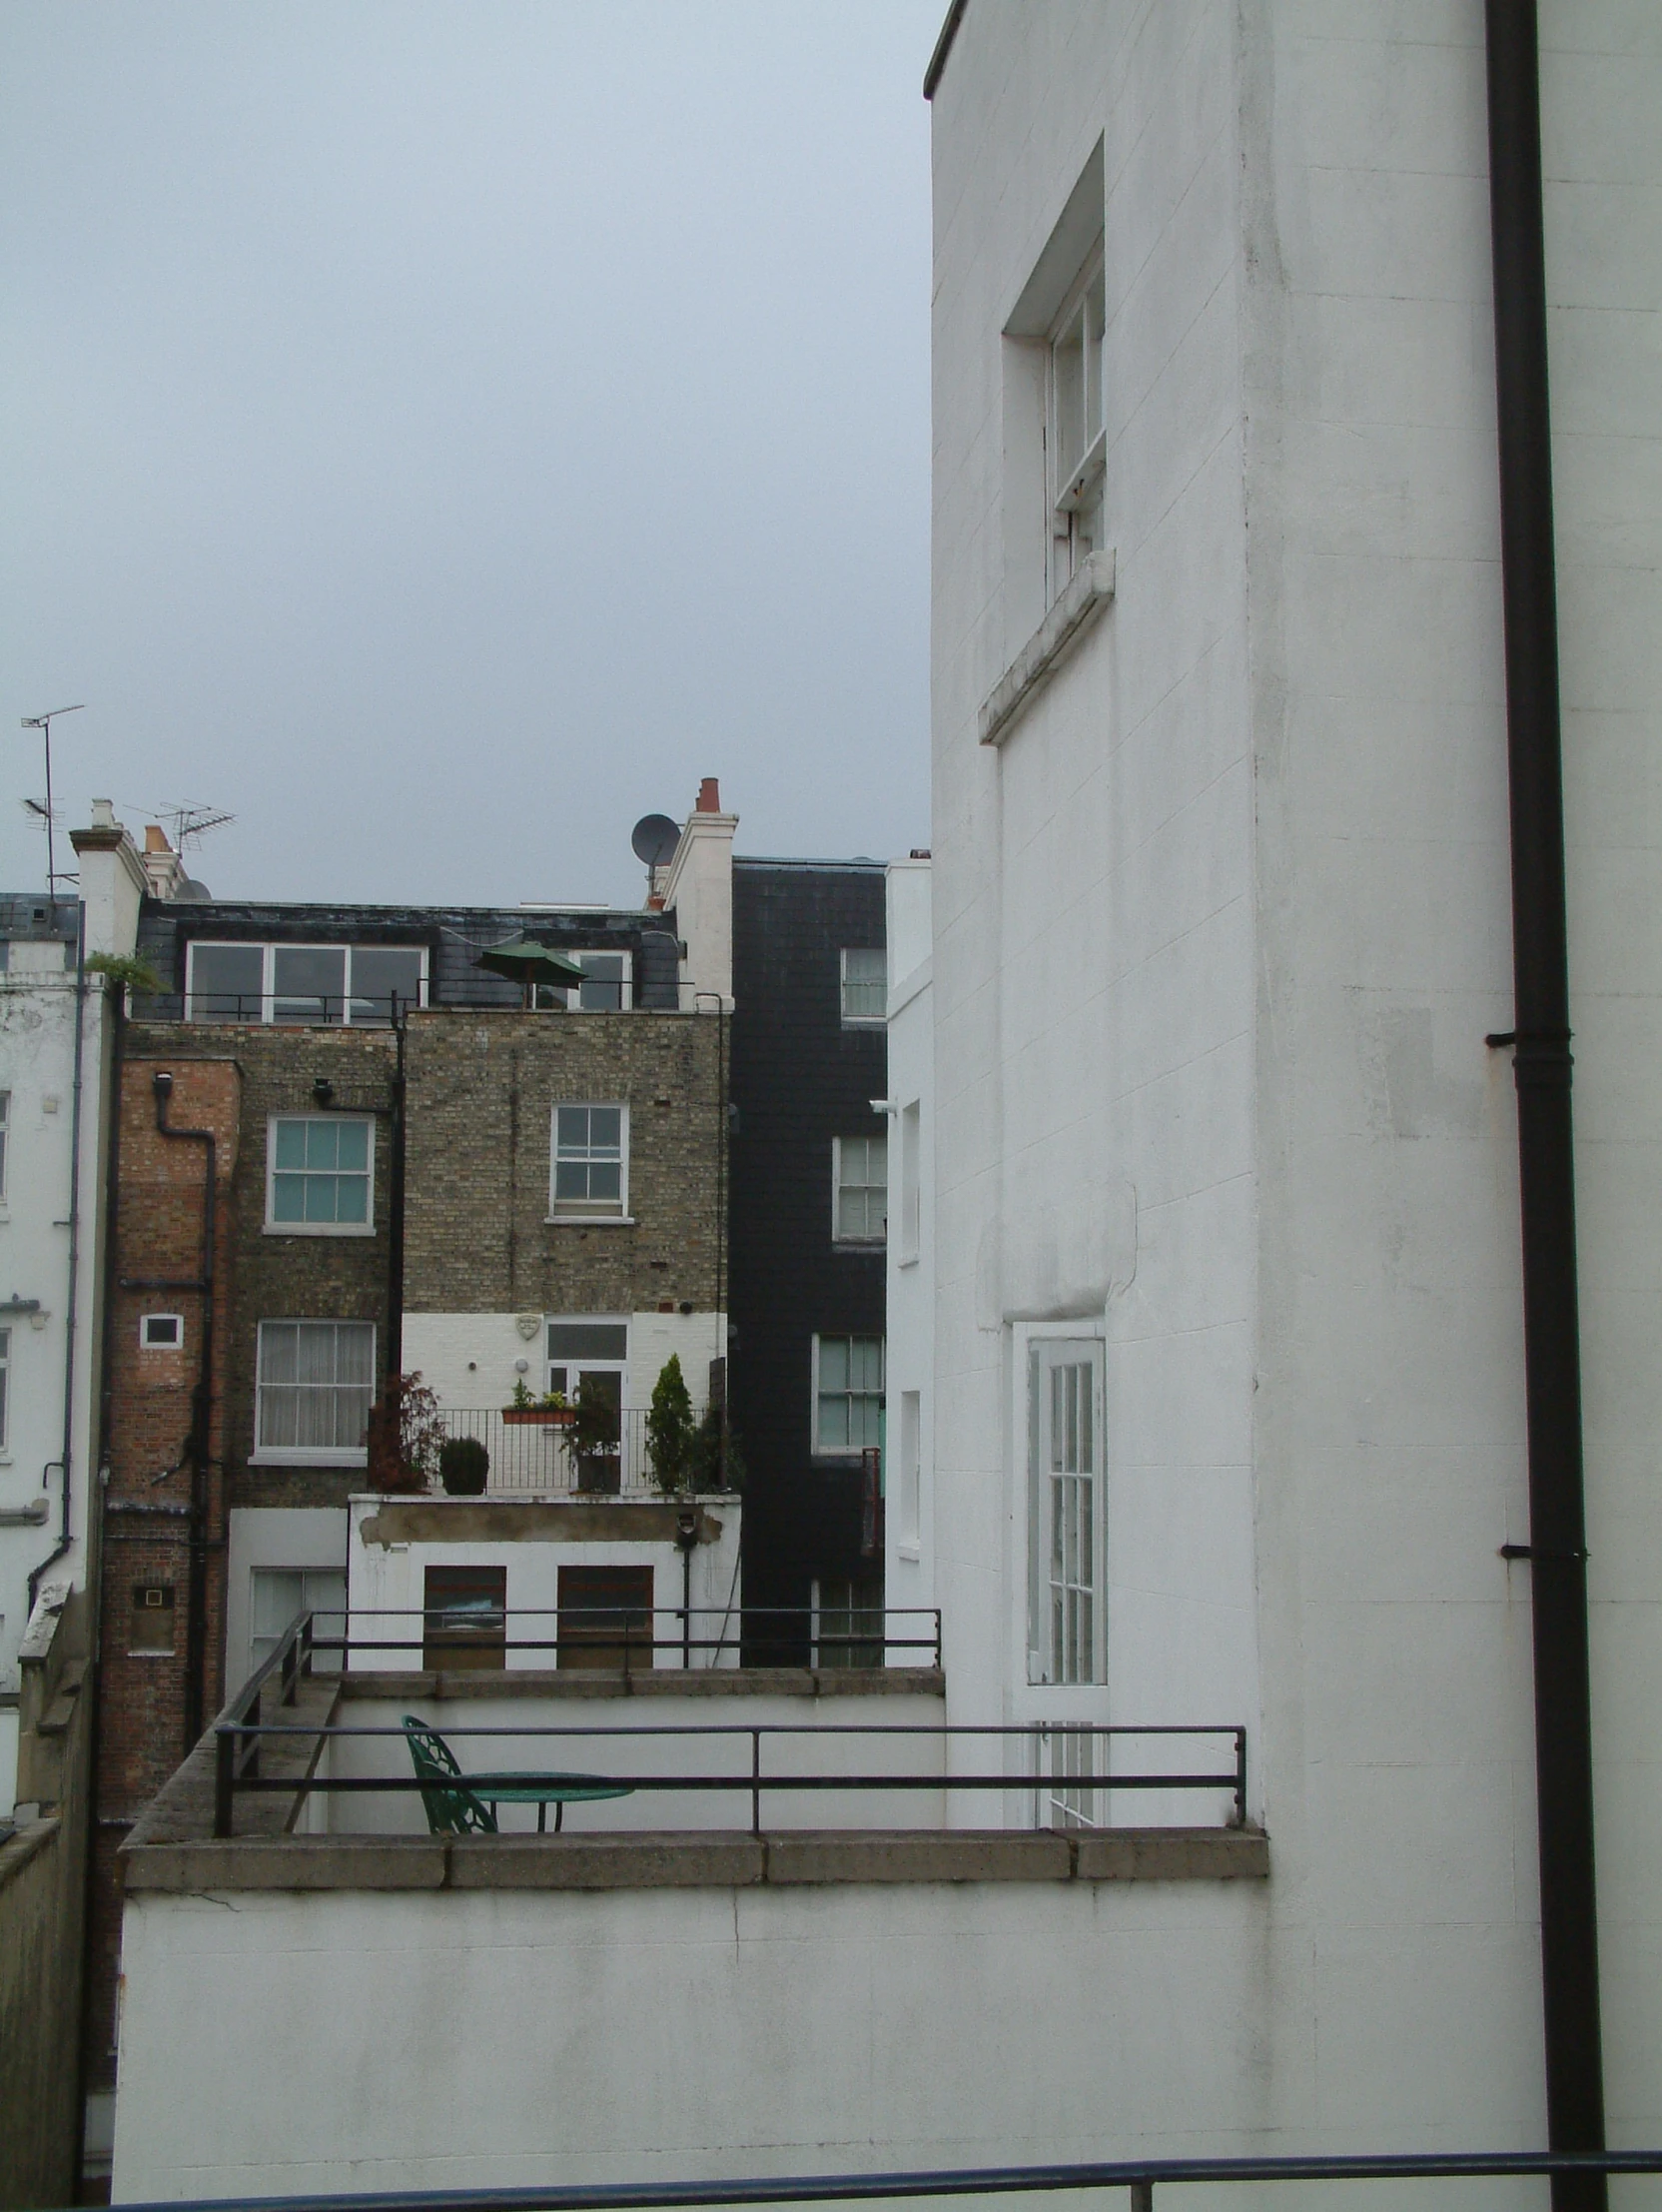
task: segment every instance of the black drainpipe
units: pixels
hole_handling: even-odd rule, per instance
[[[199,1291],[202,1296],[202,1323],[198,1378],[193,1394],[191,1427],[178,1465],[158,1480],[190,1464],[189,1575],[185,1694],[185,1751],[193,1749],[204,1728],[206,1638],[208,1479],[211,1441],[217,1174],[217,1142],[214,1133],[205,1129],[177,1129],[167,1126],[167,1108],[173,1085],[172,1074],[160,1070],[152,1077],[158,1131],[169,1140],[202,1143],[206,1149],[202,1272],[199,1280],[169,1284],[123,1280],[123,1288],[149,1287]]]
[[[1515,1032],[1489,1041],[1513,1045],[1518,1124],[1530,1541],[1535,1715],[1545,2064],[1550,2149],[1594,2151],[1605,2147],[1598,1966],[1587,1595],[1572,1129],[1566,903],[1535,0],[1486,0],[1486,34],[1498,445],[1512,863]],[[1560,2175],[1552,2179],[1553,2212],[1597,2212],[1607,2201],[1604,2177]]]
[[[60,1520],[59,1540],[53,1550],[28,1577],[28,1610],[31,1617],[42,1583],[50,1568],[72,1549],[72,1453],[74,1422],[75,1344],[78,1317],[80,1227],[79,1193],[82,1132],[84,1042],[88,991],[86,961],[86,908],[83,900],[77,907],[77,920],[71,1132],[71,1154],[67,1222],[68,1234]],[[90,1489],[84,1561],[90,1560],[92,1532]],[[94,1447],[88,1434],[89,1456]]]

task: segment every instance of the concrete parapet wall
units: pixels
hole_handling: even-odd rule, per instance
[[[167,1890],[150,1883],[174,1858],[165,1848],[131,1854],[114,2200],[666,2179],[731,2174],[1113,2157],[1157,2136],[1177,2148],[1245,2148],[1259,2122],[1257,2073],[1235,2046],[1250,2047],[1266,1890],[1261,1881],[1204,1877],[1266,1871],[1261,1835],[1116,1837],[1134,1879],[1089,1878],[1084,1843],[1061,1835],[959,1834],[317,1841],[186,1846]],[[1192,2056],[1180,2069],[1147,2030],[1155,2012]],[[277,1887],[285,1865],[332,1872],[328,1888]],[[282,2099],[249,2097],[247,2085],[282,2073]],[[253,1890],[226,1880],[236,1860],[264,1876]]]

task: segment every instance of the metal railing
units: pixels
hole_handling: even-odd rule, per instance
[[[891,1723],[671,1723],[640,1726],[536,1723],[452,1723],[446,1717],[443,1733],[452,1746],[467,1739],[593,1743],[684,1741],[749,1750],[747,1766],[694,1774],[618,1770],[609,1763],[593,1774],[622,1793],[749,1794],[751,1834],[760,1834],[762,1796],[782,1793],[964,1791],[1021,1795],[1033,1798],[1036,1828],[1051,1825],[1038,1816],[1049,1797],[1043,1725]],[[1115,1725],[1093,1729],[1106,1754],[1099,1787],[1106,1793],[1226,1793],[1232,1809],[1223,1826],[1246,1824],[1246,1728],[1221,1723],[1219,1727]],[[308,1726],[250,1721],[218,1723],[219,1772],[228,1778],[216,1792],[215,1835],[234,1835],[234,1798],[243,1793],[400,1794],[432,1787],[430,1774],[270,1776],[258,1772],[258,1742],[270,1738],[338,1743],[387,1739],[403,1747],[407,1731],[396,1724]],[[1018,1753],[1020,1764],[979,1772],[792,1771],[763,1765],[763,1748],[788,1738],[839,1739],[887,1745],[890,1739],[909,1738],[943,1746],[947,1738],[989,1738]],[[1111,1742],[1131,1738],[1161,1741],[1201,1736],[1231,1739],[1230,1765],[1205,1770],[1111,1771]],[[539,1770],[520,1767],[514,1773],[529,1779]],[[463,1767],[454,1786],[470,1786]]]
[[[400,1011],[410,1011],[416,1002],[405,994],[358,992],[339,994],[283,992],[235,992],[201,990],[188,993],[134,991],[130,1000],[135,1021],[187,1021],[207,1025],[320,1026],[393,1026]]]
[[[258,1782],[261,1736],[271,1731],[262,1724],[268,1698],[275,1692],[279,1707],[295,1705],[300,1683],[312,1676],[314,1664],[314,1615],[308,1611],[297,1617],[270,1655],[221,1713],[215,1724],[215,1776],[216,1834],[232,1832],[219,1824],[222,1814],[228,1823],[234,1791]]]
[[[858,1613],[847,1630],[825,1626],[834,1617],[800,1608],[647,1607],[622,1598],[610,1604],[537,1609],[463,1600],[421,1608],[358,1608],[310,1615],[312,1654],[339,1654],[345,1670],[364,1671],[377,1658],[395,1654],[395,1667],[416,1654],[426,1668],[441,1667],[446,1654],[462,1652],[468,1668],[506,1663],[511,1654],[550,1656],[552,1665],[611,1666],[627,1672],[659,1666],[658,1654],[669,1653],[685,1667],[740,1664],[743,1653],[807,1646],[808,1664],[817,1668],[880,1667],[893,1663],[942,1667],[942,1616],[939,1608],[906,1608]]]
[[[1281,2183],[1586,2178],[1662,2174],[1662,2149],[1589,2152],[1416,2153],[1229,2156],[804,2175],[755,2176],[709,2181],[584,2184],[488,2190],[443,2190],[200,2200],[134,2205],[128,2212],[676,2212],[676,2208],[901,2201],[921,2198],[1114,2190],[1128,2192],[1130,2212],[1152,2212],[1156,2186],[1225,2186]]]
[[[780,1792],[966,1790],[1031,1795],[1036,1826],[1056,1795],[1048,1754],[1056,1730],[1052,1724],[972,1724],[891,1722],[734,1722],[625,1725],[543,1722],[472,1723],[445,1720],[450,1739],[656,1743],[669,1739],[748,1750],[748,1765],[700,1773],[607,1771],[602,1778],[629,1793],[749,1793],[752,1833],[760,1833],[762,1795]],[[233,1836],[236,1796],[247,1793],[403,1793],[423,1786],[418,1775],[268,1775],[260,1771],[260,1745],[270,1739],[329,1744],[405,1739],[403,1725],[372,1723],[318,1726],[264,1719],[263,1698],[274,1677],[282,1685],[281,1704],[293,1703],[299,1681],[310,1676],[318,1651],[346,1648],[346,1641],[316,1637],[311,1613],[298,1617],[271,1656],[215,1723],[215,1836]],[[1232,1724],[1068,1724],[1068,1736],[1093,1740],[1094,1788],[1103,1794],[1226,1792],[1232,1808],[1225,1825],[1244,1826],[1246,1816],[1246,1739],[1245,1727]],[[764,1769],[763,1745],[800,1738],[884,1744],[899,1738],[941,1747],[939,1771],[866,1772]],[[1119,1740],[1183,1745],[1203,1736],[1230,1742],[1229,1766],[1125,1771],[1114,1766],[1113,1747]],[[948,1739],[992,1741],[1002,1749],[999,1771],[946,1771]],[[1063,1824],[1102,1826],[1074,1812]],[[608,1608],[607,1633],[617,1633],[617,1611]]]
[[[488,1456],[486,1495],[562,1495],[659,1497],[648,1439],[648,1409],[622,1408],[615,1413],[613,1438],[599,1447],[578,1450],[570,1415],[541,1410],[443,1408],[438,1413],[446,1439],[466,1438],[482,1444]],[[697,1408],[693,1418],[701,1423],[705,1409]]]

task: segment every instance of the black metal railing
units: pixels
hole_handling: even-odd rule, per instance
[[[344,1669],[362,1671],[378,1658],[392,1656],[396,1666],[417,1654],[427,1667],[442,1666],[444,1653],[459,1639],[473,1638],[478,1650],[464,1661],[474,1669],[488,1651],[491,1664],[505,1666],[511,1655],[551,1656],[552,1665],[611,1666],[627,1671],[656,1667],[659,1654],[678,1655],[682,1666],[740,1664],[742,1654],[805,1647],[812,1667],[880,1667],[890,1664],[942,1665],[942,1620],[939,1608],[849,1609],[649,1607],[621,1599],[610,1604],[511,1609],[478,1601],[417,1608],[360,1608],[316,1615],[311,1647],[318,1653],[338,1654]]]
[[[270,1655],[221,1713],[215,1724],[215,1834],[229,1834],[234,1792],[258,1781],[261,1738],[268,1730],[261,1726],[268,1696],[275,1690],[279,1707],[295,1705],[300,1683],[312,1675],[314,1661],[313,1613],[307,1611],[297,1616]]]
[[[130,1001],[135,1021],[187,1021],[204,1024],[312,1027],[323,1026],[393,1026],[401,1012],[409,1012],[417,1002],[407,994],[366,992],[322,993],[197,990],[187,993],[133,991]]]
[[[134,2205],[128,2212],[364,2212],[373,2205],[377,2212],[676,2212],[676,2208],[901,2201],[921,2198],[1114,2190],[1128,2192],[1130,2212],[1151,2212],[1157,2186],[1227,2186],[1276,2183],[1471,2180],[1662,2175],[1662,2149],[1593,2152],[1414,2153],[1227,2156],[737,2178],[705,2181],[585,2184],[488,2190],[437,2190],[199,2200]]]
[[[441,1407],[437,1415],[446,1439],[467,1439],[481,1443],[487,1455],[486,1495],[572,1494],[655,1498],[678,1493],[660,1491],[655,1476],[648,1429],[649,1411],[643,1408],[612,1408],[606,1427],[610,1434],[596,1434],[600,1424],[579,1431],[571,1410]],[[705,1409],[697,1407],[693,1418],[702,1423]],[[737,1492],[723,1494],[736,1501]]]

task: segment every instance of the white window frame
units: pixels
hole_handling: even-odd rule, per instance
[[[260,1563],[250,1567],[248,1609],[248,1665],[244,1680],[251,1678],[265,1655],[258,1651],[263,1642],[272,1650],[294,1616],[290,1615],[275,1632],[261,1629],[259,1598],[263,1578],[294,1577],[302,1583],[301,1609],[325,1615],[325,1636],[346,1635],[349,1618],[347,1599],[347,1570],[343,1567],[314,1566],[294,1567]],[[324,1607],[317,1604],[305,1587],[307,1583],[326,1577],[340,1586],[341,1605]],[[344,1670],[344,1653],[320,1651],[313,1659],[314,1672],[333,1673]]]
[[[886,1028],[887,1012],[886,1006],[887,988],[886,955],[882,947],[857,946],[841,948],[839,953],[840,1005],[842,1027],[878,1029]],[[851,954],[876,957],[882,969],[883,1003],[876,1013],[850,1013],[849,1008],[849,962]],[[861,982],[868,983],[870,979],[865,977]]]
[[[581,1000],[581,987],[538,984],[533,993],[537,1010],[587,1013],[632,1010],[634,1003],[634,955],[632,950],[610,947],[560,948],[561,952],[581,966],[587,961],[599,959],[616,959],[622,962],[618,1008],[583,1007]]]
[[[626,1411],[631,1333],[629,1316],[617,1314],[559,1314],[545,1316],[542,1324],[543,1386],[546,1391],[554,1388],[551,1378],[556,1366],[568,1372],[576,1370],[579,1377],[584,1374],[615,1373],[619,1378],[619,1406]],[[549,1347],[550,1334],[555,1328],[602,1327],[623,1330],[624,1350],[620,1357],[604,1356],[564,1355],[556,1360]],[[568,1381],[566,1392],[568,1398],[574,1398],[576,1385]]]
[[[188,942],[184,1018],[205,1026],[222,1026],[234,1021],[298,1028],[353,1026],[353,956],[358,950],[415,952],[419,958],[418,1007],[428,1004],[429,949],[425,944],[398,943],[358,943],[348,940],[315,943],[296,940],[219,940],[205,937]],[[275,957],[279,950],[344,953],[346,987],[340,1020],[276,1021]],[[262,955],[261,1005],[259,1014],[233,1017],[211,1014],[197,1015],[192,1011],[196,994],[195,966],[198,948],[209,950],[258,950]],[[385,1027],[380,1019],[356,1026]]]
[[[1045,351],[1045,413],[1046,493],[1048,513],[1047,603],[1053,603],[1075,576],[1088,553],[1103,544],[1102,498],[1106,475],[1106,394],[1103,375],[1103,333],[1094,333],[1093,294],[1101,292],[1105,274],[1104,250],[1100,241],[1072,285],[1050,332]],[[1080,400],[1084,411],[1077,454],[1069,453],[1063,427],[1062,356],[1077,324],[1081,332]],[[1070,464],[1064,475],[1062,465],[1065,456]]]
[[[376,1234],[375,1206],[376,1202],[377,1134],[375,1116],[349,1112],[333,1113],[309,1113],[275,1114],[268,1117],[266,1159],[266,1194],[264,1232],[269,1235],[311,1237],[367,1237]],[[293,1122],[305,1125],[331,1124],[364,1126],[369,1130],[367,1218],[363,1223],[277,1221],[275,1217],[276,1136],[279,1125]]]
[[[374,1405],[379,1377],[377,1362],[379,1332],[375,1322],[319,1316],[278,1316],[263,1318],[257,1325],[257,1352],[254,1421],[254,1444],[249,1464],[336,1467],[365,1467],[368,1457],[367,1442],[359,1446],[310,1447],[265,1445],[261,1441],[265,1389],[266,1329],[283,1326],[329,1326],[370,1331],[370,1405]]]
[[[7,1202],[7,1178],[9,1167],[11,1125],[10,1106],[13,1093],[8,1089],[0,1092],[0,1208]]]
[[[0,1327],[0,1454],[10,1453],[9,1425],[11,1400],[11,1350],[12,1330],[9,1325]]]
[[[814,1333],[811,1342],[810,1455],[813,1460],[833,1460],[856,1463],[871,1446],[862,1444],[828,1445],[821,1442],[819,1425],[821,1356],[822,1344],[828,1339],[840,1342],[876,1342],[880,1349],[880,1376],[877,1396],[879,1413],[877,1446],[881,1445],[887,1378],[885,1336],[865,1331],[827,1331]],[[867,1392],[848,1392],[848,1396],[866,1398],[875,1394]]]
[[[898,1265],[904,1268],[918,1265],[921,1252],[921,1099],[914,1099],[903,1104],[899,1115],[900,1185],[900,1227]]]
[[[548,1223],[595,1225],[630,1225],[629,1192],[630,1116],[627,1099],[559,1099],[550,1110],[550,1150]],[[619,1137],[620,1157],[619,1196],[614,1212],[611,1201],[559,1201],[555,1189],[559,1162],[558,1117],[561,1109],[572,1110],[616,1109],[620,1112]],[[607,1211],[571,1211],[573,1207],[605,1207]],[[592,1148],[587,1154],[567,1153],[566,1158],[593,1157]]]
[[[921,1549],[922,1481],[922,1391],[902,1390],[900,1400],[898,1481],[895,1488],[897,1550],[902,1558],[918,1560]]]
[[[179,1352],[185,1349],[185,1322],[183,1314],[178,1312],[154,1312],[141,1315],[139,1323],[139,1344],[141,1350],[161,1350]],[[177,1333],[173,1341],[152,1339],[151,1328],[158,1323],[175,1323]]]
[[[873,1251],[883,1249],[887,1241],[888,1197],[886,1128],[879,1127],[868,1135],[852,1138],[834,1137],[832,1141],[832,1242],[844,1248]],[[876,1233],[857,1237],[844,1234],[841,1229],[841,1198],[844,1188],[843,1165],[843,1147],[855,1143],[866,1145],[877,1143],[884,1147],[885,1165],[883,1227]],[[867,1182],[848,1186],[855,1189],[870,1191],[880,1186]]]
[[[1017,1343],[1024,1420],[1019,1430],[1027,1471],[1028,1572],[1027,1613],[1028,1679],[1035,1686],[1067,1690],[1098,1685],[1106,1680],[1107,1628],[1106,1347],[1102,1338],[1076,1332],[1027,1332]],[[1087,1568],[1088,1583],[1065,1575],[1060,1589],[1088,1592],[1091,1604],[1087,1654],[1083,1672],[1076,1658],[1055,1650],[1052,1573],[1058,1484],[1089,1482],[1089,1535],[1081,1534],[1078,1493],[1064,1497],[1064,1565]],[[1054,1469],[1055,1375],[1082,1368],[1088,1373],[1087,1412],[1091,1431],[1089,1472]]]

